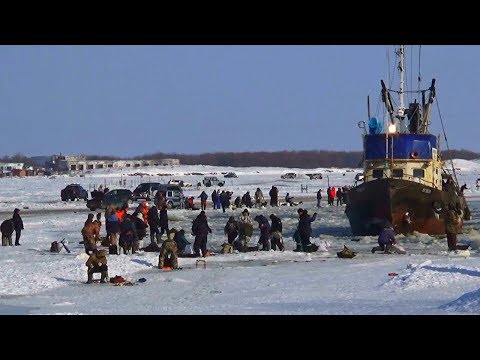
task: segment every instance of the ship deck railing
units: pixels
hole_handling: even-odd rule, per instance
[[[404,180],[416,182],[421,184],[427,186],[434,188],[438,188],[437,187],[434,182],[423,179],[412,175],[406,174],[405,174],[401,177],[392,177],[386,176],[385,172],[383,178],[375,178],[372,176],[365,176],[364,181],[365,182],[367,182],[379,179],[385,178],[389,178],[402,179]]]

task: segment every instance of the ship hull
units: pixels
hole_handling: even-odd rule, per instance
[[[455,205],[459,204],[465,213],[469,211],[464,197],[457,195],[455,191],[443,191],[415,182],[402,179],[383,178],[363,183],[349,190],[347,197],[347,204],[345,212],[349,220],[353,236],[371,236],[378,235],[385,220],[393,224],[396,233],[407,234],[417,232],[432,235],[438,235],[445,234],[445,225],[442,217],[435,212],[433,204],[443,207],[449,204]],[[460,230],[463,224],[459,225]]]

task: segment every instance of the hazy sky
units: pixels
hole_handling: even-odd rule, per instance
[[[141,46],[25,46],[0,46],[0,114],[3,135],[0,144],[0,156],[21,153],[28,156],[59,154],[115,155],[128,157],[158,152],[191,154],[226,151],[335,150],[361,151],[361,133],[356,124],[361,120],[367,120],[367,95],[370,95],[372,115],[382,116],[383,107],[380,102],[380,79],[387,80],[394,67],[392,46],[359,45],[271,46],[267,45],[169,46],[163,45]],[[480,152],[477,111],[480,92],[480,46],[421,46],[422,88],[428,88],[432,77],[436,78],[437,96],[450,148]],[[418,49],[407,46],[407,60],[413,60],[414,76],[408,75],[407,82],[417,85],[418,67]],[[442,133],[435,105],[431,129],[434,134]],[[445,150],[443,135],[440,143]]]

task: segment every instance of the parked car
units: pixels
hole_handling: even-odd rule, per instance
[[[93,198],[88,200],[86,206],[92,211],[99,209],[105,209],[111,205],[115,207],[121,207],[126,204],[127,206],[133,202],[133,194],[131,190],[125,189],[113,189],[104,194],[103,198]]]
[[[311,174],[307,174],[305,175],[309,176],[310,180],[317,179],[323,179],[323,177],[321,173],[313,173]]]
[[[163,184],[159,182],[144,182],[146,183],[141,183],[134,189],[133,194],[133,200],[138,201],[136,200],[141,200],[145,199],[145,200],[149,201],[153,199],[154,195],[159,189]]]
[[[228,172],[230,173],[225,174],[224,177],[227,178],[238,178],[237,174],[233,172]]]
[[[72,201],[82,199],[86,201],[88,200],[88,192],[81,185],[77,184],[70,184],[65,187],[65,188],[61,190],[61,200],[64,201],[70,200]]]
[[[225,182],[224,180],[220,180],[215,176],[205,176],[202,182],[206,187],[215,186],[222,186],[226,183]]]
[[[168,181],[168,184],[173,185],[179,185],[181,187],[192,187],[192,184],[184,181],[182,180],[172,179]]]
[[[178,185],[170,184],[163,184],[160,188],[155,195],[154,202],[156,205],[158,202],[158,198],[160,193],[162,192],[166,199],[167,209],[178,208],[183,208],[185,204],[185,199],[182,187]]]
[[[284,179],[295,179],[297,176],[297,174],[292,172],[288,172],[290,173],[287,173],[283,175],[281,175],[281,178]]]

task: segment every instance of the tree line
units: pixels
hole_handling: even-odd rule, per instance
[[[157,153],[141,155],[130,158],[124,158],[116,156],[89,155],[85,155],[87,159],[92,160],[100,159],[105,160],[153,159],[170,158],[174,158],[179,159],[181,164],[186,165],[200,165],[243,167],[251,167],[255,166],[264,167],[280,167],[310,169],[323,167],[328,168],[332,167],[343,168],[361,168],[363,155],[361,151],[334,151],[316,150],[314,151],[289,151],[267,152],[221,152],[197,154]],[[465,149],[459,150],[451,150],[442,152],[443,159],[462,159],[469,160],[480,159],[480,153],[473,152]],[[28,166],[36,166],[35,161],[24,155],[19,153],[12,156],[4,156],[0,158],[0,162],[21,162]]]

